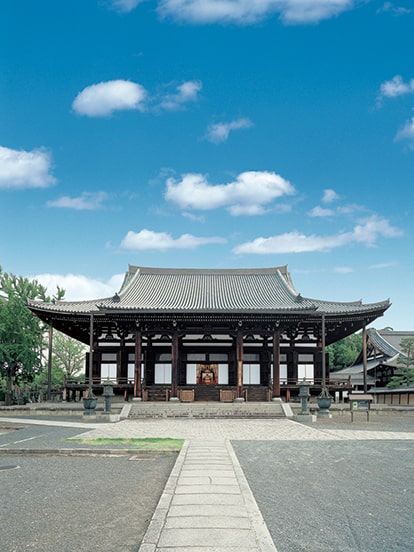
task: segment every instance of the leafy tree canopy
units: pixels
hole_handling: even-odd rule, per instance
[[[330,371],[337,371],[352,365],[362,349],[362,333],[357,333],[349,336],[330,345],[326,348],[329,355],[329,361]]]
[[[4,272],[0,266],[0,376],[7,380],[6,397],[6,404],[10,404],[12,385],[24,380],[30,382],[41,369],[44,344],[44,324],[30,312],[26,304],[27,299],[49,301],[56,299],[61,300],[65,292],[58,286],[56,295],[52,297],[47,296],[47,289],[37,281]]]
[[[85,365],[85,358],[86,348],[84,344],[60,332],[54,332],[53,341],[53,355],[52,362],[53,366],[60,370],[66,379],[74,379],[78,377]]]

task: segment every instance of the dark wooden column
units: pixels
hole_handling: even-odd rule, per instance
[[[53,341],[53,320],[50,320],[49,325],[49,339],[48,362],[48,368],[47,391],[47,400],[50,401],[51,399],[51,394],[52,372],[52,363]]]
[[[243,399],[243,333],[238,330],[236,338],[236,354],[237,376],[237,399]]]
[[[135,338],[135,349],[134,372],[134,399],[138,400],[142,400],[142,386],[141,382],[142,378],[141,368],[142,348],[142,335],[141,331],[137,330]]]
[[[171,399],[176,400],[178,399],[178,374],[179,352],[179,337],[177,332],[172,333],[172,363],[171,386]]]
[[[273,381],[272,392],[272,399],[280,398],[280,331],[276,330],[273,335],[273,366],[272,377]]]
[[[367,393],[368,388],[367,387],[367,341],[366,324],[364,323],[362,335],[363,343],[363,381],[364,393]]]

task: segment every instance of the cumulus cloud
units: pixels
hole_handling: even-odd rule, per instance
[[[206,135],[207,140],[213,143],[221,143],[227,141],[228,138],[231,131],[253,127],[253,123],[247,118],[240,118],[229,122],[219,123],[212,124],[208,127]]]
[[[414,13],[414,9],[404,8],[406,7],[397,6],[391,2],[385,2],[383,6],[377,10],[377,13],[390,13],[397,16],[402,15],[411,14],[409,13]]]
[[[143,86],[134,82],[123,80],[113,80],[88,86],[79,92],[72,104],[74,111],[80,115],[85,115],[91,117],[97,117],[108,116],[112,114],[116,111],[129,110],[144,110],[143,103],[147,94]]]
[[[339,199],[339,196],[334,190],[330,189],[325,189],[323,194],[322,201],[324,203],[331,203]]]
[[[187,81],[176,87],[176,92],[171,94],[167,94],[159,101],[158,108],[161,109],[171,111],[177,110],[181,108],[186,104],[190,102],[194,102],[198,100],[198,95],[202,88],[202,83],[199,81],[193,80],[191,81]]]
[[[314,217],[331,217],[339,215],[351,215],[358,211],[364,210],[361,206],[353,204],[346,205],[341,205],[334,207],[326,207],[318,205],[311,209],[308,213],[309,216]],[[323,204],[329,205],[339,200],[340,196],[332,189],[325,189],[321,200]]]
[[[330,217],[335,215],[335,210],[331,209],[324,208],[320,206],[314,206],[316,207],[312,208],[309,214],[312,217]]]
[[[144,229],[137,233],[132,231],[128,232],[122,241],[120,247],[123,249],[138,251],[136,250],[154,250],[163,251],[171,249],[193,249],[203,245],[225,243],[225,239],[218,237],[198,237],[188,234],[184,234],[177,238],[173,238],[170,233],[162,232],[156,232],[146,229]]]
[[[76,301],[89,300],[93,298],[99,299],[111,296],[120,289],[124,279],[124,274],[117,274],[112,276],[109,280],[105,281],[90,278],[84,275],[77,275],[69,273],[65,275],[57,274],[39,274],[29,278],[35,279],[47,288],[49,294],[53,294],[58,286],[65,290],[65,300],[72,301]]]
[[[47,202],[47,206],[52,207],[73,209],[76,210],[96,210],[101,208],[104,201],[108,199],[109,195],[105,192],[99,192],[93,193],[85,192],[80,195],[82,196],[76,197],[62,196],[56,200],[52,200]]]
[[[250,24],[278,13],[282,21],[287,24],[298,24],[315,23],[335,16],[353,7],[358,0],[160,0],[158,9],[162,17],[170,17],[179,20],[197,24],[218,23]]]
[[[197,173],[185,174],[179,182],[172,178],[168,179],[165,196],[167,200],[178,205],[181,209],[210,210],[225,207],[233,216],[245,214],[250,215],[263,213],[265,210],[264,206],[283,196],[295,194],[295,189],[291,184],[276,173],[263,171],[250,171],[242,173],[233,181],[227,184],[215,185],[210,184],[205,176]]]
[[[409,94],[414,93],[414,79],[410,79],[406,83],[400,75],[395,75],[392,79],[388,81],[384,81],[380,86],[379,95],[378,93],[377,101],[380,106],[384,98],[394,98],[405,95]]]
[[[414,117],[413,117],[408,121],[404,124],[404,125],[398,132],[395,138],[396,141],[400,141],[403,140],[408,142],[410,149],[414,149]]]
[[[51,154],[45,149],[41,148],[30,151],[18,150],[14,150],[6,147],[0,146],[0,188],[7,189],[45,188],[55,184],[56,178],[51,174],[52,162]]]
[[[402,235],[402,231],[399,229],[390,225],[389,221],[376,215],[372,215],[355,226],[352,231],[340,233],[332,236],[328,236],[306,235],[296,231],[265,238],[259,237],[252,241],[241,244],[233,249],[233,252],[237,254],[278,254],[312,252],[326,252],[336,248],[357,243],[370,247],[375,246],[380,237],[387,238],[394,238]]]
[[[121,13],[128,13],[134,9],[135,9],[137,5],[143,2],[145,0],[112,0],[112,5],[115,10]]]
[[[197,101],[203,84],[199,81],[186,81],[176,87],[175,92],[158,95],[150,95],[146,89],[140,84],[124,80],[113,80],[87,86],[78,94],[72,104],[72,108],[77,114],[92,117],[104,117],[109,116],[118,111],[134,110],[143,111],[171,111],[184,108],[186,104]]]

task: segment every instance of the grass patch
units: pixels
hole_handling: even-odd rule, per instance
[[[109,446],[119,448],[125,448],[149,451],[179,451],[182,447],[184,440],[182,439],[160,438],[104,438],[88,439],[77,438],[68,440],[84,444],[96,446]]]

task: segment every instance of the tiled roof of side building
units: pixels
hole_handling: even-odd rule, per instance
[[[333,314],[370,312],[384,310],[389,306],[389,301],[365,305],[360,302],[342,303],[317,300],[305,298],[296,292],[286,266],[280,267],[256,269],[167,269],[130,266],[119,293],[109,298],[78,302],[61,302],[53,304],[31,303],[32,307],[53,311],[87,313],[99,309],[123,311],[158,312],[174,311],[179,312],[240,312],[244,311],[257,312],[308,312],[319,311]]]

